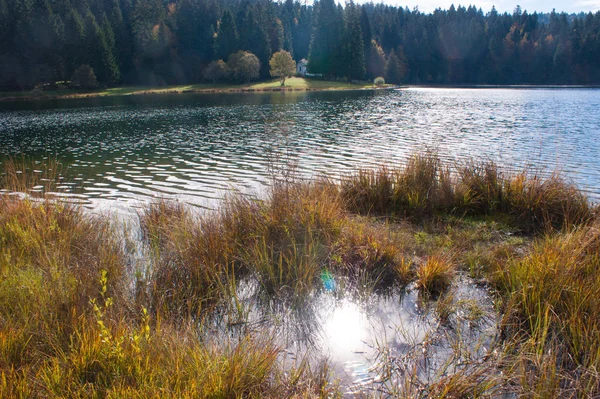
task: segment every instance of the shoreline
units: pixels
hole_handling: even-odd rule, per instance
[[[125,92],[117,92],[113,93],[105,91],[88,92],[57,94],[48,95],[44,94],[37,96],[29,95],[17,96],[13,95],[5,96],[0,91],[0,102],[54,100],[106,97],[132,96],[153,95],[188,94],[228,94],[251,93],[303,92],[342,91],[365,90],[386,90],[401,87],[392,85],[377,86],[370,84],[342,84],[341,87],[339,82],[334,82],[318,81],[332,84],[321,87],[299,87],[295,86],[273,87],[254,87],[250,86],[232,87],[211,87],[187,88],[191,86],[174,86],[162,88],[141,88],[137,90],[126,91],[128,87],[123,87],[111,88],[118,90],[125,90]]]
[[[261,87],[265,82],[258,83],[253,86],[227,87],[194,87],[194,85],[153,88],[149,87],[124,86],[106,89],[102,91],[82,92],[72,92],[61,94],[50,94],[30,95],[14,95],[19,92],[6,92],[6,96],[0,91],[0,102],[39,101],[74,99],[82,99],[104,97],[136,96],[184,94],[235,94],[246,93],[250,94],[258,93],[305,92],[341,91],[368,90],[385,90],[398,89],[402,90],[421,89],[545,89],[599,89],[600,85],[505,85],[477,84],[452,85],[434,84],[417,85],[413,84],[399,85],[384,85],[380,86],[369,84],[353,84],[328,81],[315,81],[319,84],[323,83],[322,87],[281,86],[273,86]]]
[[[141,209],[131,231],[115,226],[109,216],[91,218],[76,204],[57,205],[41,192],[38,201],[0,195],[0,240],[5,244],[0,262],[0,312],[4,322],[0,345],[0,390],[9,397],[34,396],[68,397],[74,392],[89,392],[90,396],[147,397],[149,392],[172,392],[172,397],[227,397],[238,391],[253,397],[314,397],[314,386],[322,396],[341,397],[351,390],[367,394],[376,390],[387,396],[397,396],[397,380],[434,394],[441,388],[458,396],[543,396],[552,385],[554,397],[567,397],[574,390],[589,398],[599,394],[600,316],[597,248],[600,242],[598,212],[576,188],[555,175],[544,181],[524,175],[504,176],[493,163],[467,164],[461,175],[449,176],[436,155],[414,154],[407,166],[396,169],[360,170],[343,181],[282,181],[272,186],[267,200],[251,201],[235,196],[209,215],[199,219],[185,203],[159,199]],[[26,164],[9,163],[0,177],[0,187],[25,193],[42,181],[52,188],[52,175],[27,174]],[[345,366],[356,359],[362,373],[357,381]],[[406,372],[420,367],[433,378],[427,380]],[[320,366],[315,373],[304,364],[309,355]],[[401,353],[403,368],[398,367],[398,356],[380,357],[379,353]],[[554,365],[549,376],[544,364]],[[382,323],[370,323],[382,314]],[[403,315],[397,321],[387,315]]]

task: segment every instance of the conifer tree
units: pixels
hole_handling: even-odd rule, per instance
[[[309,59],[308,67],[311,73],[318,73],[326,75],[335,75],[336,67],[336,59],[340,52],[341,44],[338,27],[339,26],[338,13],[334,0],[322,0],[316,5],[314,29],[310,46]]]
[[[238,49],[238,41],[239,39],[236,25],[233,16],[227,8],[224,12],[220,21],[215,43],[215,55],[217,59],[226,59],[231,54],[235,53]]]
[[[268,34],[263,24],[260,23],[257,13],[253,7],[248,7],[242,26],[241,37],[241,49],[251,52],[258,57],[261,65],[260,75],[264,77],[268,77],[268,65],[271,54],[271,49]]]
[[[365,60],[364,53],[363,38],[360,21],[360,10],[351,2],[346,5],[345,15],[344,38],[344,60],[346,64],[346,69],[345,76],[352,80],[357,80],[365,78]]]

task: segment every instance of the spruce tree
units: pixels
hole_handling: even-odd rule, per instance
[[[335,75],[337,56],[339,56],[341,45],[339,31],[338,11],[336,6],[334,0],[322,0],[316,5],[314,29],[310,46],[308,70],[312,73],[317,73],[325,75]]]
[[[238,49],[238,41],[239,39],[236,25],[233,16],[227,8],[223,14],[219,26],[215,43],[215,53],[216,59],[227,59],[229,55],[235,53]]]
[[[269,72],[268,66],[270,57],[272,52],[271,49],[268,34],[263,24],[259,22],[258,14],[253,7],[248,7],[241,29],[241,49],[252,53],[258,57],[261,65],[260,75],[263,77],[267,77]]]
[[[351,2],[346,5],[345,15],[344,38],[344,61],[346,64],[346,69],[345,76],[352,80],[357,80],[364,79],[365,75],[365,60],[364,53],[363,38],[360,21],[360,10]]]

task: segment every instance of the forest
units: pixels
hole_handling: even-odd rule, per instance
[[[295,61],[307,58],[309,72],[330,79],[350,81],[372,80],[383,75],[390,84],[600,84],[600,13],[529,13],[517,6],[512,13],[484,12],[476,7],[452,6],[447,10],[437,9],[432,13],[375,3],[357,4],[350,1],[343,6],[331,0],[311,2],[256,0],[0,0],[0,90],[24,90],[67,83],[79,67],[90,65],[100,86],[189,84],[207,81],[208,66],[241,50],[254,54],[260,62],[260,79],[269,78],[269,60],[276,51],[285,50],[291,53]]]

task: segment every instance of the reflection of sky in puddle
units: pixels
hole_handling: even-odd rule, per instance
[[[240,286],[238,300],[245,303],[246,312],[243,320],[230,321],[229,325],[236,325],[246,329],[261,331],[266,327],[276,334],[279,344],[283,348],[282,361],[292,366],[305,359],[315,366],[326,358],[333,373],[332,380],[339,383],[346,397],[369,389],[382,380],[381,362],[383,353],[399,361],[416,354],[414,369],[422,380],[430,379],[452,357],[456,338],[465,339],[463,349],[472,350],[474,357],[481,356],[495,336],[496,319],[491,299],[486,289],[465,278],[458,278],[453,289],[456,308],[452,326],[446,326],[441,323],[435,311],[435,302],[421,302],[417,289],[393,290],[383,295],[369,295],[367,299],[359,299],[348,292],[346,283],[327,285],[335,278],[328,273],[323,273],[324,289],[304,303],[288,306],[257,299],[258,287],[248,281]],[[459,308],[461,303],[469,304],[476,303],[487,316],[473,328],[465,314],[469,307]]]

